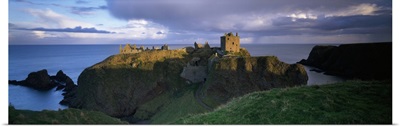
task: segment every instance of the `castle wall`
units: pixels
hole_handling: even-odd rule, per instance
[[[233,34],[231,33],[227,34],[226,35],[221,37],[221,48],[223,51],[238,52],[240,51],[240,37],[238,36],[231,35]]]
[[[126,44],[123,49],[120,44],[120,54],[133,54],[138,53],[149,50],[148,48],[148,46],[145,50],[143,46],[140,46],[140,48],[137,48],[136,44],[132,45],[132,46],[128,44]],[[169,46],[165,44],[166,45],[162,46],[162,49],[161,50],[169,50]],[[159,50],[161,49],[160,48],[153,46],[151,50],[155,50]]]

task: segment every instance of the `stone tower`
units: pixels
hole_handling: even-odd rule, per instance
[[[239,52],[240,50],[240,37],[239,37],[237,32],[236,35],[236,36],[231,33],[233,32],[231,32],[227,34],[225,32],[224,36],[221,36],[221,47],[222,51],[235,52]]]

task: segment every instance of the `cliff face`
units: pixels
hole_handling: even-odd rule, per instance
[[[76,93],[76,99],[72,101],[71,106],[86,109],[90,109],[104,112],[109,115],[116,117],[121,117],[133,115],[138,107],[140,105],[163,93],[168,90],[179,87],[179,85],[185,85],[185,81],[179,77],[182,68],[186,62],[183,57],[188,54],[186,52],[166,50],[164,51],[153,51],[134,54],[121,54],[112,56],[97,64],[84,70],[78,78],[78,82],[79,86]]]
[[[267,57],[233,56],[220,58],[215,55],[215,51],[208,49],[199,49],[189,52],[178,50],[147,51],[135,54],[122,54],[111,56],[105,60],[84,70],[78,78],[78,86],[77,90],[73,92],[74,99],[70,101],[70,107],[80,108],[104,112],[105,114],[116,117],[126,118],[131,116],[138,119],[154,120],[158,116],[163,116],[163,119],[175,118],[175,114],[161,115],[156,113],[170,112],[177,109],[171,109],[172,102],[183,103],[179,106],[186,106],[190,101],[190,110],[185,110],[185,114],[181,114],[177,113],[176,115],[186,115],[201,112],[203,107],[195,101],[194,92],[200,91],[199,95],[205,95],[214,98],[223,103],[229,99],[255,91],[266,90],[277,87],[285,87],[306,84],[308,78],[302,66],[298,64],[289,65],[279,61],[276,57]],[[206,83],[207,89],[197,89],[196,85],[200,84],[204,86],[202,81],[196,84],[190,84],[189,80],[182,77],[183,68],[189,64],[193,64],[194,60],[194,65],[202,66],[206,72]],[[249,54],[243,48],[242,54]],[[186,102],[176,102],[183,99]],[[187,107],[181,110],[188,109]],[[195,71],[192,73],[199,73]]]
[[[230,99],[234,97],[238,97],[243,95],[249,93],[256,91],[268,90],[272,88],[279,88],[296,86],[300,85],[304,85],[307,83],[308,77],[306,72],[303,66],[299,64],[287,64],[280,61],[277,57],[273,56],[267,56],[263,57],[225,57],[218,60],[214,63],[210,70],[210,73],[207,80],[205,84],[206,90],[206,95],[213,100],[218,103],[224,103]]]
[[[375,80],[392,79],[392,43],[367,43],[365,44],[345,44],[338,46],[315,46],[310,53],[308,59],[300,61],[299,63],[306,65],[317,67],[323,70],[328,74],[337,75],[352,79],[353,78],[368,80]]]

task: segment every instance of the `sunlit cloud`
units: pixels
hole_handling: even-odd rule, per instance
[[[362,4],[351,6],[350,6],[347,8],[333,12],[330,14],[325,15],[328,17],[333,16],[346,16],[363,15],[376,15],[375,11],[376,12],[384,8],[382,7],[380,7],[375,4],[366,3],[362,3]]]

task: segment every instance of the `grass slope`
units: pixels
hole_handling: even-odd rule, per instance
[[[121,120],[105,115],[106,114],[100,112],[83,110],[75,109],[68,109],[56,111],[51,111],[45,110],[41,111],[19,110],[15,109],[13,106],[9,106],[9,124],[128,124],[127,122],[119,121]]]
[[[141,119],[148,119],[151,124],[169,124],[175,121],[184,116],[186,116],[189,114],[197,114],[206,112],[208,110],[204,109],[201,105],[200,106],[194,97],[194,91],[195,91],[197,87],[196,86],[198,85],[194,85],[182,89],[180,92],[172,92],[159,96],[148,102],[140,106],[136,113],[135,112],[135,117]],[[151,114],[151,116],[148,115]]]
[[[178,120],[176,124],[392,124],[392,87],[391,82],[365,81],[349,81],[346,82],[320,86],[308,86],[279,89],[273,89],[269,91],[256,92],[234,99],[225,105],[220,107],[212,112],[198,115],[194,115]]]

